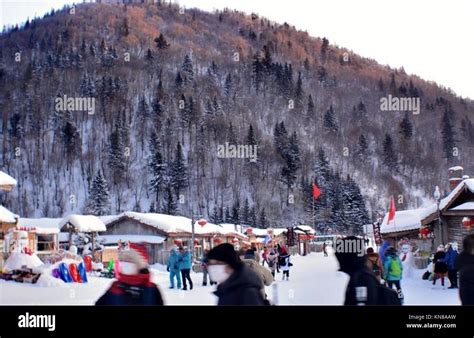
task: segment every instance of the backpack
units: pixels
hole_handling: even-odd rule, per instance
[[[401,267],[399,262],[396,258],[392,257],[391,256],[391,260],[389,268],[389,274],[390,274],[396,277],[400,277],[401,275]]]
[[[280,266],[285,265],[286,265],[286,256],[283,257],[279,256],[278,261],[278,262]]]

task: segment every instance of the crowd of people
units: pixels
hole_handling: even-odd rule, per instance
[[[282,245],[264,249],[261,255],[255,247],[236,251],[233,245],[226,243],[205,251],[199,262],[202,268],[203,275],[202,286],[218,284],[214,292],[218,299],[218,305],[270,305],[264,288],[274,282],[276,274],[282,272],[282,280],[289,280],[292,263],[288,249]],[[344,305],[399,305],[403,304],[402,279],[404,267],[395,248],[386,240],[377,252],[369,246],[364,254],[336,251],[335,255],[339,263],[340,270],[348,274],[350,278],[346,289]],[[157,285],[151,281],[146,249],[136,244],[131,244],[127,250],[121,250],[119,254],[120,270],[108,291],[97,301],[96,305],[163,305],[163,300]],[[451,244],[439,246],[432,258],[432,270],[429,279],[434,287],[439,280],[444,289],[446,276],[450,282],[450,289],[458,288],[462,305],[474,305],[474,235],[468,235],[463,242],[463,250],[459,255],[456,247]],[[190,272],[193,264],[191,254],[186,247],[171,249],[167,267],[169,273],[170,289],[177,288],[183,290],[193,290],[193,283]],[[343,241],[363,241],[356,237],[345,237]],[[327,256],[327,250],[323,250],[323,255]]]

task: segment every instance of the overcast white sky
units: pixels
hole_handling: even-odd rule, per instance
[[[286,22],[308,32],[311,36],[327,37],[332,43],[351,49],[360,55],[374,59],[383,64],[387,64],[393,67],[404,67],[407,72],[416,74],[450,88],[460,95],[474,99],[474,44],[472,36],[474,29],[474,0],[429,0],[289,0],[179,0],[180,4],[187,8],[195,7],[206,10],[229,8],[242,10],[249,13],[253,12],[280,23]],[[30,0],[0,0],[0,26],[24,22],[27,17],[41,16],[52,8],[59,8],[68,3],[79,3],[83,1],[57,0],[40,1]]]

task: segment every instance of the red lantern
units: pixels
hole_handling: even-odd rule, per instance
[[[194,240],[194,245],[197,246],[199,245],[199,240],[197,239]]]
[[[464,217],[462,221],[462,223],[465,228],[469,228],[473,225],[474,225],[473,219],[472,219],[469,217]]]
[[[178,246],[180,246],[182,244],[182,240],[178,239],[176,239],[175,241],[174,239],[174,244]]]
[[[202,227],[206,225],[207,223],[208,222],[204,219],[199,219],[198,222],[198,224]]]

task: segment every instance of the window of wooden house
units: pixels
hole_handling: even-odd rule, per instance
[[[53,234],[38,234],[37,237],[37,251],[54,251],[55,241],[55,235]]]

